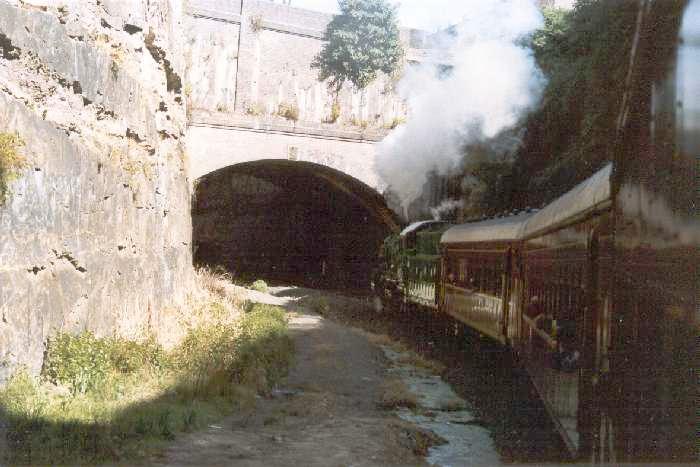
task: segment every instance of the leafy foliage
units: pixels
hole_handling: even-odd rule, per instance
[[[639,3],[634,1],[611,2],[600,0],[578,0],[573,10],[544,9],[545,25],[524,41],[533,50],[536,61],[545,74],[548,82],[540,108],[525,116],[519,128],[499,136],[522,139],[522,144],[514,154],[499,154],[489,146],[464,148],[471,155],[462,167],[459,195],[463,200],[464,214],[467,219],[477,219],[485,215],[499,214],[515,208],[538,207],[549,202],[592,174],[613,158],[618,118],[620,114],[636,25]],[[662,10],[656,17],[655,37],[653,41],[653,62],[662,67],[671,42],[660,37],[676,37],[663,32],[664,25],[677,23],[684,0],[655,1],[655,8]]]
[[[49,341],[43,371],[45,377],[54,384],[61,384],[67,386],[73,394],[84,394],[89,391],[94,390],[105,377],[110,365],[106,342],[102,339],[98,339],[89,331],[75,336],[68,333],[59,333]]]
[[[168,357],[161,346],[151,337],[144,342],[140,342],[113,337],[106,340],[106,347],[108,351],[109,360],[111,368],[121,373],[134,373],[145,368],[157,370],[165,368],[169,365],[169,361]]]
[[[379,72],[390,74],[394,73],[400,64],[403,54],[403,49],[400,41],[396,10],[384,0],[339,0],[340,13],[329,23],[325,32],[325,43],[321,51],[312,63],[312,67],[319,69],[319,81],[330,79],[329,85],[337,93],[347,80],[359,89],[364,89],[376,78]]]
[[[159,369],[166,367],[168,360],[161,346],[152,338],[143,343],[115,337],[107,338],[97,338],[90,332],[86,331],[78,335],[60,333],[49,340],[42,374],[51,383],[65,385],[74,395],[83,394],[100,389],[110,372],[129,374],[146,368]]]
[[[24,156],[17,151],[25,144],[21,137],[16,133],[0,133],[0,206],[5,202],[9,189],[10,183],[17,178],[21,170],[26,166],[26,162]]]
[[[610,159],[629,61],[629,55],[636,25],[637,2],[610,2],[595,0],[579,0],[573,10],[569,12],[553,9],[545,10],[545,27],[534,35],[531,42],[537,61],[549,80],[541,108],[527,119],[524,144],[514,168],[514,179],[517,184],[513,197],[514,205],[539,205],[562,193],[594,172]]]

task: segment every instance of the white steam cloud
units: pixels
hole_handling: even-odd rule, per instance
[[[521,116],[539,102],[545,81],[530,51],[518,43],[521,39],[542,26],[543,18],[534,0],[464,0],[470,7],[471,14],[455,27],[454,31],[441,34],[436,56],[445,57],[452,70],[442,74],[434,63],[408,67],[398,86],[398,93],[408,102],[409,114],[407,122],[396,129],[379,146],[378,169],[384,180],[398,196],[404,209],[420,195],[427,174],[433,170],[443,175],[458,167],[464,156],[464,146],[488,140],[516,124]]]
[[[461,207],[462,203],[460,200],[454,199],[448,199],[442,201],[438,206],[430,208],[430,211],[432,215],[434,220],[438,221],[443,219],[447,215],[453,212],[460,207]]]

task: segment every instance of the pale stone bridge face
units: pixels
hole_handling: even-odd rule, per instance
[[[246,0],[191,0],[187,11],[188,57],[188,74],[185,88],[190,116],[187,143],[192,178],[196,180],[216,171],[233,165],[262,160],[283,160],[313,163],[305,167],[324,166],[356,180],[355,188],[344,176],[341,186],[364,194],[368,186],[380,194],[386,188],[376,169],[376,144],[406,113],[405,104],[392,92],[390,79],[383,77],[361,93],[346,88],[342,90],[336,102],[324,83],[318,83],[316,70],[311,69],[310,63],[321,48],[324,28],[332,16],[266,1]],[[401,35],[408,49],[407,62],[423,61],[425,53],[412,47],[423,39],[419,31],[404,30]]]
[[[375,141],[308,134],[299,134],[288,130],[258,129],[227,125],[223,126],[200,122],[193,122],[188,131],[187,142],[191,168],[190,175],[196,180],[212,172],[232,165],[259,160],[281,160],[309,162],[329,167],[351,176],[381,193],[384,187],[375,167]]]

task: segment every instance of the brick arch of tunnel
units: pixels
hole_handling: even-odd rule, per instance
[[[232,165],[207,174],[196,180],[193,202],[193,236],[195,262],[201,265],[222,266],[237,276],[277,279],[312,286],[363,288],[368,286],[384,237],[400,228],[397,217],[387,206],[382,196],[371,187],[349,175],[324,165],[302,161],[266,159]]]

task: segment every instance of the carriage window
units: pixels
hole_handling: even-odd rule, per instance
[[[466,278],[466,272],[467,264],[466,259],[462,258],[459,261],[459,284],[463,286],[465,282]]]
[[[584,261],[573,261],[569,260],[560,262],[544,260],[530,260],[528,264],[527,277],[528,296],[531,302],[533,297],[537,297],[538,308],[544,316],[552,320],[556,320],[558,329],[560,323],[565,323],[570,328],[576,329],[576,324],[582,319],[583,309],[585,305],[584,276]]]

